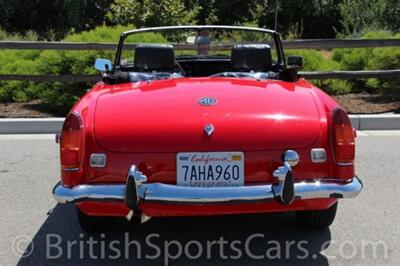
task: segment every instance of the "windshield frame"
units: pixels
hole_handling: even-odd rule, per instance
[[[267,34],[273,37],[274,42],[277,53],[278,64],[286,70],[286,63],[283,49],[279,33],[273,30],[253,27],[236,26],[214,25],[190,25],[188,26],[174,26],[154,27],[137,29],[126,31],[121,33],[115,57],[114,64],[113,72],[121,67],[120,60],[121,62],[121,56],[124,45],[125,39],[129,36],[136,34],[148,32],[172,31],[175,30],[197,30],[199,31],[203,29],[214,30],[212,29],[223,30],[233,30],[242,31],[259,32]],[[136,45],[134,44],[128,44],[131,45]]]

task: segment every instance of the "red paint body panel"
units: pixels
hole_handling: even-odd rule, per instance
[[[84,161],[80,170],[76,172],[61,172],[63,185],[125,183],[129,167],[134,164],[149,178],[149,182],[176,183],[176,153],[186,151],[243,151],[245,159],[245,184],[272,182],[272,173],[281,163],[282,152],[287,149],[295,149],[299,154],[301,159],[299,165],[294,168],[294,175],[297,180],[324,177],[337,178],[350,178],[354,176],[354,166],[340,166],[334,163],[330,139],[331,114],[333,109],[338,107],[337,103],[323,92],[303,79],[291,83],[275,80],[259,81],[244,79],[220,78],[181,78],[181,79],[108,85],[99,83],[70,110],[79,114],[83,121],[85,134]],[[337,200],[331,199],[299,200],[288,206],[279,203],[189,206],[176,206],[144,203],[141,207],[142,212],[152,216],[227,214],[322,209],[328,208]],[[123,204],[101,203],[88,202],[76,204],[83,212],[94,215],[124,216],[128,211]],[[91,153],[107,153],[107,168],[90,168],[89,159]],[[311,162],[310,151],[312,147],[324,148],[327,152],[327,162],[316,164]],[[199,105],[196,100],[202,97],[214,97],[218,101],[216,105],[207,107]],[[213,123],[216,128],[212,138],[206,138],[203,132],[203,126],[208,123]]]
[[[108,165],[113,166],[102,169],[100,168],[88,168],[87,173],[88,183],[106,183],[110,182],[117,183],[124,183],[129,169],[132,164],[137,165],[140,171],[144,173],[148,178],[150,182],[158,182],[170,184],[176,184],[176,153],[107,153]],[[272,173],[277,167],[281,165],[281,158],[282,151],[256,151],[244,152],[245,164],[245,184],[263,183],[272,181]],[[309,157],[307,150],[298,154],[303,158],[300,165],[294,169],[295,174],[295,178],[299,180],[311,177],[320,178],[327,176],[326,170],[329,169],[329,163],[314,164],[306,157]]]

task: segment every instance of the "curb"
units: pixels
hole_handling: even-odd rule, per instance
[[[7,118],[5,119],[0,119],[0,134],[47,134],[60,132],[65,118]],[[358,130],[400,130],[400,114],[385,114],[383,115],[379,114],[377,115],[350,115],[349,117],[354,128]]]
[[[0,134],[42,134],[55,133],[60,132],[65,118],[7,118],[5,119],[0,119]]]
[[[377,114],[375,115],[349,115],[352,124],[355,129],[360,130],[400,130],[400,114]]]

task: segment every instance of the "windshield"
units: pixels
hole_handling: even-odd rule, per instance
[[[255,28],[231,26],[175,26],[171,27],[148,28],[134,30],[122,33],[117,50],[113,68],[111,72],[105,74],[103,79],[110,83],[114,83],[148,81],[160,79],[166,79],[198,77],[211,77],[260,79],[278,79],[285,76],[281,73],[286,70],[283,51],[279,36],[275,31]]]
[[[272,31],[262,29],[242,27],[206,26],[182,26],[178,27],[165,27],[149,29],[135,30],[123,34],[120,41],[114,66],[123,68],[134,66],[135,50],[138,44],[148,43],[159,44],[170,44],[173,46],[175,55],[177,61],[187,59],[228,59],[231,57],[232,47],[238,44],[268,44],[270,48],[271,54],[272,64],[284,64],[282,59],[283,53],[277,49],[278,35]]]

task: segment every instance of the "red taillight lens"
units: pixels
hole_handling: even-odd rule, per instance
[[[347,114],[344,110],[338,108],[334,110],[333,115],[333,121],[332,125],[333,131],[332,145],[336,163],[352,163],[355,157],[355,145],[354,134],[352,126],[349,118]]]
[[[67,116],[67,117],[64,123],[62,131],[60,149],[61,169],[65,170],[68,169],[72,170],[80,168],[82,163],[83,157],[83,124],[78,114],[72,113]]]

